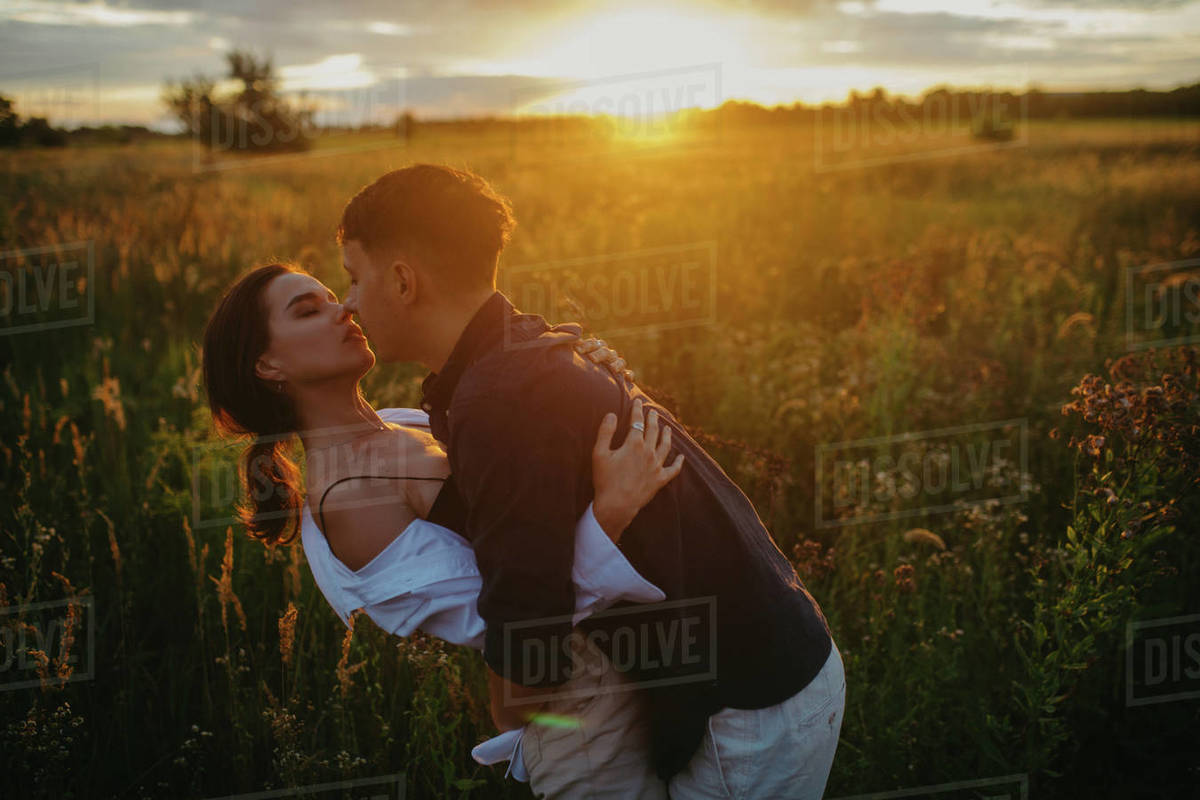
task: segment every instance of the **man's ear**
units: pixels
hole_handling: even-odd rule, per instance
[[[408,305],[415,303],[419,295],[424,288],[421,283],[421,276],[408,259],[397,259],[390,266],[391,276],[396,297],[399,302]]]

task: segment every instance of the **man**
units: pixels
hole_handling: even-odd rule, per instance
[[[446,446],[453,477],[439,497],[436,514],[456,515],[477,556],[483,584],[477,607],[487,626],[484,658],[491,672],[492,715],[501,729],[532,722],[522,744],[533,790],[554,797],[678,797],[819,797],[824,790],[840,730],[845,688],[841,659],[820,609],[766,530],[746,496],[665,410],[637,387],[572,352],[578,330],[518,312],[494,286],[498,260],[515,224],[509,204],[478,176],[441,166],[417,165],[388,173],[355,195],[344,211],[337,235],[352,284],[345,304],[371,334],[380,361],[419,361],[431,370],[422,387],[433,434]],[[673,450],[686,458],[682,472],[630,521],[619,546],[634,567],[667,594],[663,608],[637,607],[572,627],[573,525],[591,500],[591,447],[601,420],[611,411],[620,421],[615,441],[669,427]],[[650,413],[634,430],[627,421],[638,400]]]

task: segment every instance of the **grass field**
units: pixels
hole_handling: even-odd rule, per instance
[[[1187,313],[1144,325],[1146,297],[1173,297],[1187,312],[1190,260],[1200,258],[1200,122],[1169,120],[1030,122],[1013,142],[983,145],[956,132],[908,142],[902,152],[869,131],[831,156],[815,127],[726,128],[689,137],[588,145],[505,130],[328,139],[307,154],[271,161],[199,160],[188,143],[167,140],[114,148],[0,151],[0,249],[13,276],[16,250],[90,244],[95,282],[73,288],[95,303],[91,323],[52,328],[62,308],[0,316],[0,604],[8,621],[0,697],[0,794],[6,797],[210,797],[403,773],[410,797],[527,797],[527,790],[470,761],[469,748],[491,731],[479,656],[423,638],[400,643],[361,620],[349,637],[314,585],[299,547],[270,551],[216,520],[229,509],[192,497],[196,454],[217,447],[198,384],[198,336],[222,289],[245,268],[275,259],[297,260],[341,294],[346,287],[332,233],[347,198],[387,169],[422,160],[472,168],[512,199],[519,227],[501,262],[502,279],[528,265],[644,265],[647,252],[704,252],[711,260],[705,312],[682,327],[651,319],[608,337],[650,392],[673,408],[743,488],[824,609],[847,663],[848,705],[829,797],[1023,775],[1031,797],[1184,796],[1200,777],[1194,742],[1200,706],[1195,700],[1129,704],[1126,623],[1199,614],[1197,370],[1187,342],[1200,327]],[[907,448],[927,464],[1002,438],[1013,447],[988,473],[1014,493],[937,492],[931,487],[847,497],[836,473]],[[418,404],[421,369],[382,364],[364,382],[377,407]],[[1169,264],[1158,294],[1142,294],[1143,266]],[[42,611],[35,605],[84,596],[91,600]],[[1186,344],[1150,352],[1139,344],[1171,340]],[[587,324],[602,336],[611,317]]]

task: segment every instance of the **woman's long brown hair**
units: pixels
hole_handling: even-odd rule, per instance
[[[299,511],[303,502],[300,472],[287,453],[299,424],[291,398],[272,383],[256,375],[256,362],[269,346],[268,311],[262,302],[265,287],[279,275],[305,271],[289,264],[275,263],[252,269],[228,289],[207,323],[203,338],[202,370],[209,406],[218,430],[225,434],[253,437],[243,454],[239,471],[246,495],[237,512],[249,535],[268,544],[291,543],[299,531]]]

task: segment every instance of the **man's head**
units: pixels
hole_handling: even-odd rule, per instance
[[[516,225],[509,202],[473,173],[438,165],[418,164],[387,173],[355,195],[346,206],[336,234],[352,284],[344,306],[357,316],[370,336],[380,361],[420,360],[425,354],[426,336],[447,318],[475,308],[494,291],[498,257]]]

